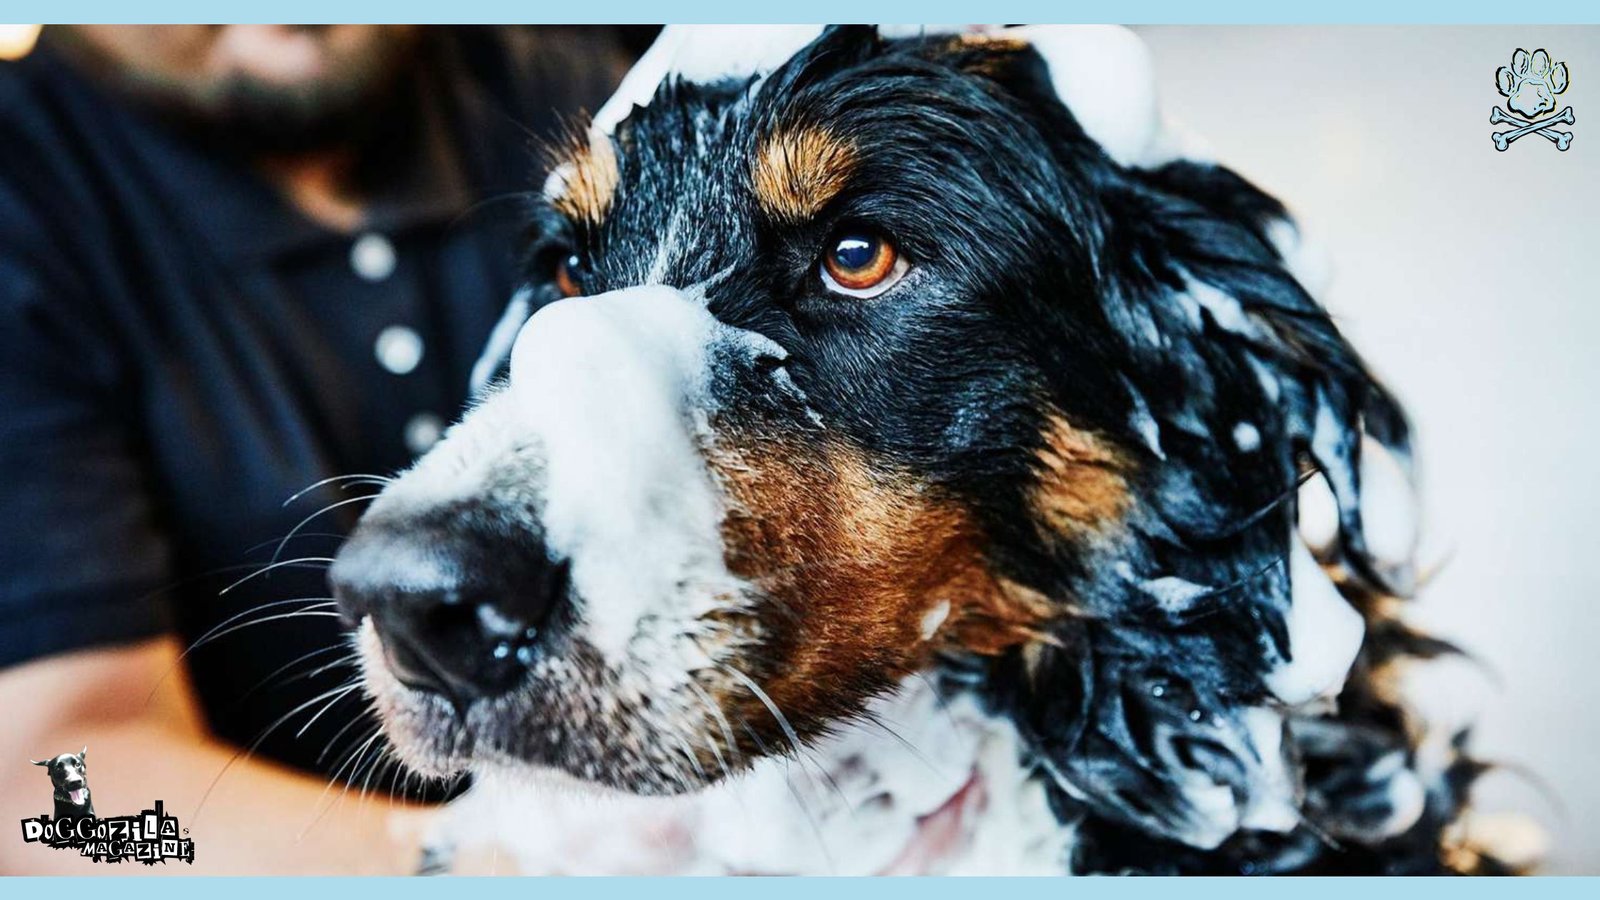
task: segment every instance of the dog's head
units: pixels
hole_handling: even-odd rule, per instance
[[[1292,231],[1280,206],[1222,168],[1154,155],[1157,141],[1110,136],[1134,110],[1085,110],[1061,98],[1106,91],[1071,53],[1100,53],[1117,32],[1054,43],[1050,32],[887,39],[871,28],[832,28],[760,77],[685,76],[623,87],[649,105],[606,109],[555,169],[535,212],[527,294],[540,308],[516,338],[508,376],[372,505],[332,571],[341,606],[358,625],[368,686],[405,761],[435,774],[476,766],[542,767],[631,792],[675,792],[701,786],[761,755],[792,752],[915,672],[958,665],[1017,726],[1061,785],[1135,823],[1205,845],[1243,822],[1282,814],[1278,705],[1304,702],[1341,683],[1363,626],[1293,534],[1297,483],[1318,472],[1333,490],[1339,527],[1320,559],[1377,583],[1405,582],[1367,547],[1360,490],[1363,431],[1404,454],[1404,421],[1285,263]]]
[[[89,790],[86,778],[86,761],[87,747],[78,754],[64,753],[44,761],[30,760],[35,765],[46,767],[53,785],[55,799],[76,806],[86,806],[89,801]]]

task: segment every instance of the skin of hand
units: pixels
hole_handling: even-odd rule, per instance
[[[161,799],[196,843],[195,863],[170,862],[154,865],[97,863],[75,852],[14,839],[0,841],[0,874],[405,874],[415,869],[424,836],[438,811],[327,785],[327,781],[243,754],[207,733],[186,678],[176,640],[164,638],[125,647],[90,650],[41,659],[0,672],[0,709],[7,713],[0,735],[0,821],[14,822],[52,812],[51,789],[47,774],[29,761],[88,746],[88,778],[98,816],[132,815]]]

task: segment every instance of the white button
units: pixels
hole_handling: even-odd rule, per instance
[[[375,233],[367,233],[358,238],[352,245],[350,253],[350,263],[357,275],[368,281],[374,282],[381,281],[389,277],[395,269],[397,260],[394,246],[385,236]]]
[[[418,366],[424,354],[424,344],[420,335],[411,328],[401,325],[395,325],[382,329],[375,342],[375,354],[378,362],[388,371],[397,375],[408,374]]]
[[[432,448],[442,435],[444,424],[441,418],[431,413],[424,412],[414,416],[406,423],[404,431],[404,440],[408,449],[415,455],[420,455]]]

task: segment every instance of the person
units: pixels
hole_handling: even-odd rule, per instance
[[[160,799],[196,842],[195,872],[402,872],[414,865],[427,796],[391,759],[360,692],[347,632],[328,602],[323,567],[379,482],[423,453],[468,399],[469,371],[514,288],[522,198],[539,184],[537,142],[559,141],[581,112],[601,104],[630,61],[625,38],[607,30],[372,26],[172,26],[47,27],[31,55],[0,67],[0,541],[0,819],[33,818],[50,808],[34,760],[86,746],[99,815],[134,814]],[[0,869],[9,872],[87,871],[78,854],[0,840]]]

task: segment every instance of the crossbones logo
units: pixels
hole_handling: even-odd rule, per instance
[[[1553,62],[1545,49],[1537,49],[1531,54],[1520,48],[1514,52],[1510,66],[1501,66],[1496,73],[1496,83],[1500,94],[1506,98],[1506,108],[1524,117],[1509,114],[1497,106],[1491,109],[1490,124],[1507,124],[1515,126],[1509,130],[1493,132],[1491,136],[1498,151],[1505,151],[1514,142],[1530,133],[1536,133],[1555,144],[1559,151],[1566,151],[1570,146],[1573,135],[1571,131],[1562,131],[1552,127],[1558,124],[1572,125],[1576,120],[1571,105],[1553,115],[1537,118],[1556,107],[1555,96],[1564,92],[1568,86],[1569,74],[1566,62]]]

